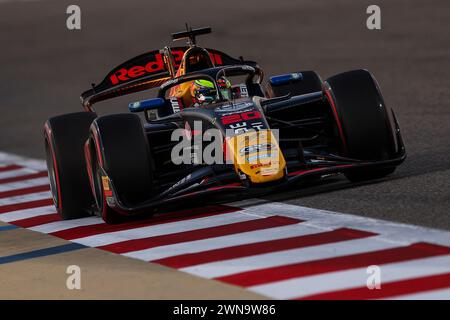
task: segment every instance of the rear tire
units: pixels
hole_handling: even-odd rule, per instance
[[[93,176],[93,187],[97,206],[99,213],[106,222],[111,223],[120,221],[121,216],[107,205],[106,198],[102,185],[100,166],[104,169],[106,173],[113,183],[116,190],[121,201],[126,204],[131,205],[147,200],[152,196],[153,185],[152,181],[153,173],[153,168],[149,146],[140,118],[136,115],[132,114],[115,114],[97,118],[93,123],[91,127],[90,140],[91,165]]]
[[[269,82],[268,87],[268,97],[276,97],[283,96],[288,94],[295,95],[299,95],[322,91],[322,81],[320,77],[316,72],[312,71],[301,71],[303,79],[301,81],[295,82],[289,84],[277,86],[272,86]]]
[[[79,112],[58,116],[51,118],[45,123],[44,130],[47,166],[49,175],[51,189],[55,206],[62,219],[73,219],[83,217],[91,214],[94,201],[92,194],[89,192],[90,188],[83,148],[89,134],[89,128],[91,124],[97,116],[94,112]]]
[[[376,81],[371,73],[366,70],[355,70],[338,74],[327,79],[324,86],[324,90],[334,115],[339,136],[341,154],[347,157],[361,160],[376,161],[387,160],[393,157],[396,145],[391,123],[385,103]],[[394,171],[396,167],[386,168],[360,168],[352,170],[345,174],[350,181],[360,181],[384,177]]]

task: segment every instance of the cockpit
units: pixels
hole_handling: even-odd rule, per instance
[[[219,67],[205,69],[198,72],[189,73],[169,81],[161,87],[159,97],[169,102],[172,110],[168,110],[159,112],[159,116],[175,113],[190,107],[206,107],[214,103],[255,96],[263,96],[261,88],[259,84],[259,76],[253,67],[240,65],[233,65],[235,66]]]

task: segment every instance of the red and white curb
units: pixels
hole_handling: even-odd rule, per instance
[[[106,225],[100,218],[91,217],[67,221],[60,220],[52,204],[44,161],[32,160],[0,152],[0,220],[14,225],[49,234],[80,244],[171,267],[187,273],[236,285],[272,298],[285,299],[450,299],[450,232],[321,210],[254,199],[222,205],[174,212],[139,221],[129,222],[117,225]],[[367,267],[377,265],[380,269],[381,289],[369,289]]]

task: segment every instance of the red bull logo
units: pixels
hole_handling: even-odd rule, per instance
[[[136,65],[129,68],[124,67],[117,70],[109,77],[110,81],[114,85],[144,76],[150,74],[166,71],[166,68],[164,62],[162,53],[156,53],[153,60],[151,60],[143,65]],[[185,51],[181,50],[173,50],[172,52],[174,59],[174,67],[179,67],[183,57]],[[219,54],[215,53],[210,53],[210,57],[215,65],[219,65],[223,64],[222,58]]]

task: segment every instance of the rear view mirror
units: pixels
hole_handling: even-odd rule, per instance
[[[269,81],[272,86],[278,86],[296,82],[303,80],[303,74],[299,72],[295,72],[297,73],[292,73],[274,76],[270,77]]]
[[[130,112],[139,112],[149,110],[154,110],[162,107],[165,106],[166,102],[164,99],[160,98],[155,98],[151,99],[145,100],[130,103],[128,107]]]

